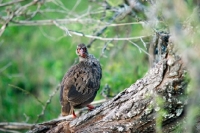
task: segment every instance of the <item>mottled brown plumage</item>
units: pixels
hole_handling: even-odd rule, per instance
[[[102,72],[100,64],[98,60],[92,55],[87,52],[87,47],[83,44],[79,44],[76,49],[76,53],[79,57],[79,63],[71,67],[65,75],[61,83],[60,99],[62,116],[70,115],[71,113],[75,118],[74,109],[75,108],[81,108],[85,106],[86,106],[93,101],[100,86],[100,81],[102,74]]]

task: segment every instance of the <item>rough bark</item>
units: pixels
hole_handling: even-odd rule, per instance
[[[158,41],[153,43],[160,43],[155,45],[155,49],[161,46],[161,45],[165,47],[164,50],[160,48],[160,52],[157,52],[155,58],[156,56],[160,57],[156,59],[155,64],[146,74],[143,78],[138,80],[128,88],[123,91],[110,100],[104,103],[98,107],[94,110],[83,115],[75,119],[69,119],[49,122],[38,125],[33,129],[28,132],[46,132],[50,133],[67,132],[67,133],[74,132],[78,133],[83,132],[91,133],[98,132],[134,132],[132,133],[141,132],[156,132],[156,128],[163,132],[170,132],[176,129],[176,127],[180,124],[182,119],[184,119],[184,110],[185,104],[184,91],[186,88],[187,84],[184,79],[185,72],[184,68],[183,63],[180,57],[173,52],[173,44],[170,42],[168,42],[168,34],[159,34]],[[160,124],[160,129],[159,126],[159,121],[163,121]],[[168,46],[164,46],[167,42]]]

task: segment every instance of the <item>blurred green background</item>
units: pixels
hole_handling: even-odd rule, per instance
[[[42,26],[17,26],[9,25],[8,27],[0,38],[0,121],[19,122],[25,122],[34,123],[42,110],[43,106],[35,97],[45,104],[60,82],[70,66],[72,66],[77,59],[77,57],[75,53],[76,45],[80,43],[88,44],[91,40],[89,38],[72,35],[73,36],[68,36],[61,30],[57,27],[52,25]],[[138,79],[142,77],[146,72],[148,68],[148,62],[147,57],[144,53],[139,51],[137,47],[127,41],[115,41],[109,42],[96,40],[89,49],[89,52],[99,58],[102,66],[103,74],[101,82],[101,87],[95,100],[99,100],[103,98],[100,93],[103,87],[107,84],[111,87],[111,95],[115,95],[124,89],[128,87]],[[64,5],[63,9],[67,12],[51,12],[39,13],[32,19],[39,20],[43,19],[66,18],[76,18],[78,14],[83,14],[87,11],[88,7],[92,5],[91,11],[97,9],[102,10],[97,3],[91,3],[88,1],[81,1],[73,12],[70,12],[76,3],[78,1],[69,1],[61,0],[62,4],[53,2],[46,2],[41,8],[41,10],[52,9],[59,10]],[[142,33],[142,29],[141,25],[128,25],[130,26],[118,27],[109,27],[103,35],[105,37],[113,37],[140,36]],[[39,120],[40,122],[56,118],[60,115],[59,90],[53,97],[44,114]],[[82,32],[86,34],[93,35],[96,27],[99,24],[75,23],[68,23],[66,25],[69,29]],[[103,15],[97,14],[89,17],[98,20]],[[128,18],[124,18],[121,22],[128,22],[134,21],[132,17]],[[112,14],[112,12],[107,12],[105,19],[106,22]],[[106,42],[108,43],[107,47],[103,55],[101,54]],[[0,9],[1,15],[5,15],[7,13]],[[30,12],[35,10],[36,6],[30,8]],[[25,1],[22,5],[31,1]],[[144,49],[145,49],[143,45],[139,44]],[[20,88],[26,91],[26,92],[19,89]]]

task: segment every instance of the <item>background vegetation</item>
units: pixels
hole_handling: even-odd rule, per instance
[[[195,118],[199,117],[200,107],[199,99],[200,63],[199,52],[200,48],[199,41],[200,32],[199,9],[200,4],[199,0],[179,0],[163,1],[149,0],[145,1],[141,0],[75,0],[71,1],[63,0],[18,0],[14,1],[6,0],[0,0],[0,96],[0,121],[13,121],[34,123],[42,112],[44,105],[48,105],[44,113],[39,119],[39,122],[58,117],[60,113],[59,93],[58,90],[51,100],[50,104],[46,104],[50,97],[55,91],[65,73],[71,65],[78,61],[75,52],[76,44],[83,43],[88,44],[90,53],[94,54],[100,60],[103,70],[103,76],[101,84],[101,88],[96,98],[98,100],[103,98],[100,93],[102,88],[107,84],[111,87],[111,96],[116,94],[133,83],[144,75],[148,68],[148,55],[147,48],[151,42],[151,38],[153,34],[160,31],[169,32],[174,39],[173,41],[176,45],[187,67],[190,74],[191,82],[188,88],[188,99],[189,103],[186,124],[182,127],[186,127],[187,132],[191,132],[195,122]]]
[[[89,44],[90,39],[73,35],[71,36],[62,36],[65,34],[58,28],[53,25],[41,26],[19,26],[9,25],[1,37],[0,44],[0,120],[3,121],[34,122],[38,119],[37,116],[42,112],[43,106],[49,98],[49,95],[53,93],[67,70],[72,65],[77,61],[77,57],[75,53],[76,45],[80,43]],[[100,93],[102,88],[107,84],[111,87],[111,96],[116,94],[125,88],[128,87],[144,74],[147,70],[148,64],[145,54],[140,52],[135,46],[130,43],[121,41],[95,41],[89,49],[89,52],[93,54],[100,59],[103,71],[103,77],[101,83],[101,88],[96,98],[98,100],[103,98]],[[75,5],[77,1],[59,1],[48,2],[43,5],[42,6],[41,10],[45,11],[46,10],[54,9],[58,11],[62,4],[66,8],[63,13],[52,12],[38,13],[33,19],[47,19],[62,18],[69,14],[69,13]],[[59,91],[54,95],[50,104],[48,105],[44,115],[39,120],[40,122],[58,117],[60,113]],[[139,36],[141,29],[141,25],[132,25],[121,28],[115,27],[109,28],[104,35],[104,37],[114,37],[125,32],[131,32],[130,34]],[[89,24],[70,23],[66,25],[68,27],[91,34],[94,32],[93,25]],[[72,13],[85,13],[89,6],[93,4],[98,5],[94,2],[89,3],[89,1],[80,1],[77,8]],[[34,11],[37,6],[35,5],[29,9],[30,12]],[[107,45],[106,50],[102,53],[105,44]],[[27,0],[26,2],[20,3],[20,5],[24,5],[28,3]],[[103,11],[102,7],[98,7],[98,11]],[[6,15],[3,9],[0,14]],[[57,2],[63,2],[59,5],[55,4]],[[97,14],[96,19],[102,14]],[[90,10],[95,10],[96,6],[95,6]],[[110,16],[114,13],[108,12]],[[25,92],[20,89],[22,89],[28,92]],[[8,1],[2,1],[2,3],[6,2]]]

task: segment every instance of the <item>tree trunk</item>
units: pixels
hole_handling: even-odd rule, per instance
[[[174,131],[177,126],[181,124],[181,121],[184,117],[185,104],[184,91],[187,87],[187,83],[184,79],[185,73],[183,63],[180,57],[173,52],[173,43],[167,41],[169,37],[167,34],[159,33],[158,40],[152,42],[155,46],[152,54],[154,58],[154,65],[147,73],[143,78],[138,80],[128,88],[123,91],[110,100],[104,103],[98,107],[94,110],[83,115],[75,119],[68,120],[53,121],[37,125],[31,130],[28,132],[46,132],[53,133],[68,132],[66,133],[74,132],[79,133],[83,132],[87,133],[102,132],[134,132],[132,133],[141,132],[154,132],[158,131],[166,132],[170,132]]]

